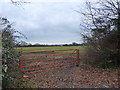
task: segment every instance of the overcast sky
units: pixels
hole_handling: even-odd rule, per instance
[[[77,10],[81,9],[84,10],[83,7],[83,3],[84,2],[75,0],[74,2],[71,0],[69,2],[66,0],[66,2],[61,0],[61,2],[56,2],[55,0],[50,2],[49,2],[46,0],[43,1],[45,2],[41,2],[41,0],[33,0],[37,2],[33,2],[26,4],[21,5],[23,6],[16,6],[11,3],[10,0],[5,0],[5,1],[1,0],[0,3],[0,16],[8,18],[9,21],[11,22],[15,22],[14,24],[14,28],[19,31],[26,35],[28,39],[26,41],[33,44],[35,43],[46,44],[57,44],[70,43],[75,42],[82,43],[82,38],[80,34],[82,31],[80,28],[80,22],[82,22],[82,18],[79,13],[78,13],[73,10]],[[6,1],[10,1],[8,2],[4,2]]]

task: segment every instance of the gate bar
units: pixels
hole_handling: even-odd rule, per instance
[[[32,52],[27,52],[27,53],[32,53],[33,52],[34,53],[34,52],[47,52],[47,51],[69,51],[69,50],[73,50],[76,51],[76,53],[72,53],[72,54],[76,54],[77,55],[77,65],[79,65],[80,62],[79,60],[80,60],[80,56],[79,56],[79,49],[67,49],[67,50],[47,50],[47,51],[32,51]],[[22,72],[23,70],[22,70],[22,63],[23,61],[22,61],[22,55],[20,55],[20,60],[19,60],[19,68],[20,68],[20,72]],[[55,68],[56,69],[66,68],[68,67],[71,66],[70,64],[69,66],[64,66],[65,67]],[[45,70],[41,70],[41,71],[35,71],[30,73],[34,73],[34,72],[41,72]],[[52,70],[52,69],[49,70],[49,69],[45,71],[49,71]],[[58,54],[58,55],[62,55],[62,54]],[[23,52],[23,53],[26,53],[26,52]],[[70,54],[70,53],[67,53],[67,54]],[[40,55],[43,56],[43,55]],[[25,67],[23,66],[23,67]],[[53,54],[54,55],[54,54]],[[46,56],[46,55],[45,55]],[[48,56],[48,55],[47,55]],[[57,62],[58,63],[58,62]],[[73,65],[72,65],[73,66]],[[54,69],[53,70],[54,70]]]
[[[52,64],[64,62],[69,61],[76,61],[74,60],[67,60],[63,61],[58,61],[50,63],[47,63],[35,65],[23,66],[21,67],[32,67],[42,65]]]
[[[55,54],[45,55],[33,56],[25,56],[21,58],[28,58],[37,57],[41,57],[44,56],[42,57],[46,56],[50,56],[55,55],[53,56],[62,55],[73,54],[77,54],[75,53],[67,53],[63,54]]]
[[[76,50],[74,49],[67,49],[63,50],[49,50],[37,51],[25,51],[22,53],[31,53],[42,52],[46,52],[59,51],[65,51]]]
[[[32,70],[36,70],[47,68],[57,67],[61,66],[65,66],[64,63],[60,63],[60,64],[49,66],[36,68],[24,70],[22,71],[31,71],[32,73]],[[73,63],[68,62],[68,64],[73,64],[77,62],[71,62]],[[46,71],[46,70],[45,69],[45,71]],[[33,71],[33,72],[34,72],[35,71]]]
[[[49,71],[58,69],[67,68],[72,66],[74,65],[70,65],[68,66],[58,67],[56,68],[44,70],[36,71],[28,73],[29,74],[33,74],[38,72]]]

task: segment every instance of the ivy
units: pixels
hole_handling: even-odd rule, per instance
[[[9,87],[9,85],[12,80],[11,81],[12,76],[9,75],[9,72],[12,72],[13,67],[14,68],[13,64],[17,63],[19,59],[19,52],[15,50],[15,46],[17,41],[16,38],[15,33],[17,33],[17,31],[16,31],[12,28],[12,24],[5,18],[0,17],[0,28],[1,34],[2,48],[2,75],[3,81],[2,86],[3,88],[8,87]],[[17,36],[18,38],[20,37],[18,36]]]

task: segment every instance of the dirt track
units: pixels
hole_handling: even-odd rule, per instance
[[[64,69],[60,70],[50,71],[39,73],[33,74],[35,75],[30,75],[30,77],[29,77],[31,82],[35,83],[36,87],[39,88],[109,88],[113,87],[111,88],[119,87],[120,83],[118,80],[118,70],[104,69],[87,68],[75,67],[71,67],[73,68]]]

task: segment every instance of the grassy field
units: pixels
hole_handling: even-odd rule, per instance
[[[84,52],[85,47],[84,49],[85,46],[53,46],[51,47],[18,47],[17,50],[28,51],[37,51],[50,50],[58,50],[71,49],[80,49],[80,52]]]

